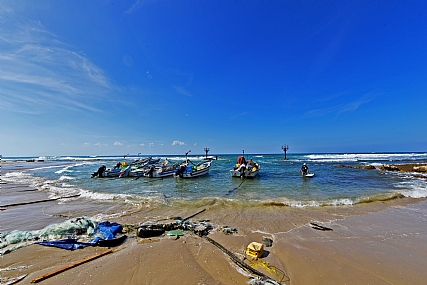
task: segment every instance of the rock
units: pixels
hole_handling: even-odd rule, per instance
[[[399,171],[399,168],[397,166],[393,165],[384,164],[382,167],[383,170],[392,171]]]
[[[413,169],[413,171],[418,172],[427,172],[427,166],[414,166]]]
[[[376,169],[376,167],[371,165],[367,165],[366,167],[365,165],[365,169],[370,169],[368,170]]]
[[[273,243],[273,240],[272,239],[267,237],[263,237],[262,243],[263,243],[265,247],[271,247]]]

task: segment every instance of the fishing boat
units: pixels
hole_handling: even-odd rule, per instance
[[[109,168],[99,175],[99,177],[115,178],[119,177],[120,173],[121,173],[121,169],[119,168]]]
[[[145,177],[152,178],[161,178],[170,177],[174,175],[179,166],[178,162],[174,164],[170,165],[164,165],[152,166],[145,172],[143,176]]]
[[[156,158],[148,157],[150,158],[145,158],[136,160],[132,162],[129,164],[126,162],[122,162],[119,166],[119,163],[116,167],[116,168],[120,168],[120,172],[118,176],[119,178],[130,177],[142,177],[149,167],[149,166],[157,164],[160,160],[160,158]]]
[[[168,165],[169,163],[170,162],[166,159],[161,162],[160,163],[160,159],[153,159],[149,158],[151,159],[147,161],[143,164],[137,165],[131,165],[130,171],[128,175],[130,177],[158,177],[160,178],[168,176],[172,176],[176,168],[177,164],[175,166],[172,170],[168,168],[172,166],[173,165]],[[153,173],[158,172],[158,175]],[[151,174],[155,175],[153,176],[149,175]],[[171,172],[169,173],[166,172]]]
[[[230,170],[231,175],[232,177],[247,178],[252,178],[256,177],[259,173],[261,166],[257,163],[251,159],[248,161],[245,160],[243,156],[240,156],[237,163],[234,168]]]
[[[186,178],[192,178],[202,176],[208,174],[211,166],[211,161],[207,161],[197,164],[197,165],[192,163],[191,161],[187,160],[187,162],[181,164],[176,171],[174,175],[175,177]]]
[[[130,165],[127,164],[127,162],[119,162],[112,168],[108,168],[104,165],[100,166],[97,171],[92,174],[90,178],[98,177],[103,178],[101,177],[110,178],[117,178],[123,176]]]
[[[131,165],[129,165],[121,169],[119,176],[119,178],[121,178],[128,177],[131,169]]]

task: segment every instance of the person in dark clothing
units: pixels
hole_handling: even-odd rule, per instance
[[[310,173],[309,170],[308,165],[307,167],[306,163],[304,163],[301,168],[300,170],[302,174],[302,175],[306,175]]]
[[[96,177],[102,177],[102,176],[106,169],[106,167],[107,166],[103,165],[102,166],[98,168],[98,170],[91,175],[91,178]]]

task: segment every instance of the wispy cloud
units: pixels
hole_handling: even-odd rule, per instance
[[[238,118],[244,116],[245,116],[249,113],[247,112],[244,112],[237,114],[231,117],[230,119],[233,119]]]
[[[76,52],[72,48],[61,42],[39,22],[23,22],[13,25],[8,22],[8,14],[2,16],[4,23],[0,26],[0,109],[26,113],[39,113],[59,108],[77,111],[87,110],[94,112],[99,111],[94,102],[105,98],[114,87],[109,84],[108,78],[104,75],[103,71],[94,64],[83,54]]]
[[[369,92],[357,99],[349,102],[328,107],[329,108],[320,108],[311,110],[304,113],[304,117],[321,117],[328,114],[335,114],[337,115],[343,113],[356,111],[359,107],[363,105],[368,103],[380,95],[379,93],[371,92]]]
[[[146,1],[138,0],[126,11],[124,12],[127,13],[132,13],[141,8],[148,2]]]
[[[190,97],[192,96],[192,94],[182,87],[180,86],[172,86],[178,94],[180,94]]]

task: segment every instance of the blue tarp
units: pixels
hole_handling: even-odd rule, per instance
[[[81,248],[84,248],[88,246],[92,246],[94,244],[90,243],[78,242],[77,239],[67,238],[69,239],[66,239],[50,241],[37,242],[34,244],[39,244],[47,246],[57,247],[69,250],[73,250]]]
[[[91,242],[78,242],[77,239],[70,238],[59,240],[47,241],[37,242],[35,243],[47,246],[51,246],[65,249],[69,250],[73,250],[86,247],[88,246],[92,246],[96,245],[98,241],[103,239],[110,240],[114,239],[117,233],[122,233],[122,225],[115,223],[111,223],[107,221],[105,222],[98,223],[98,227],[96,228],[95,233],[100,233],[104,238],[99,237],[94,238]]]
[[[98,227],[95,231],[95,233],[101,232],[104,237],[104,239],[109,240],[114,239],[115,235],[118,233],[122,233],[122,225],[119,224],[115,222],[113,224],[107,221],[105,222],[98,223]]]

